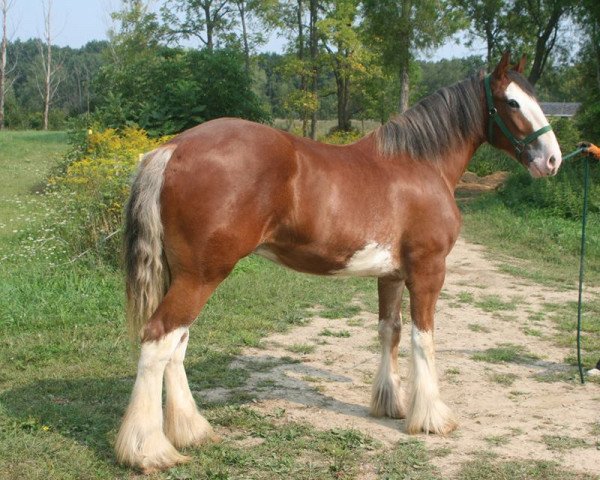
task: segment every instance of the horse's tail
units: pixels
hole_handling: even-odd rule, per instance
[[[173,148],[162,147],[146,154],[143,158],[132,186],[130,197],[125,210],[124,243],[124,261],[126,273],[127,317],[128,328],[132,338],[139,338],[145,324],[161,302],[170,284],[170,275],[163,248],[163,228],[160,212],[160,198],[165,168],[173,152]]]

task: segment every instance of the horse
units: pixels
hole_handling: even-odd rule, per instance
[[[213,292],[242,258],[254,253],[299,272],[321,275],[377,277],[381,358],[372,389],[370,412],[375,417],[405,418],[407,433],[447,434],[458,426],[454,415],[440,397],[434,358],[434,311],[445,278],[445,261],[459,234],[461,219],[453,191],[478,147],[486,142],[510,154],[536,177],[556,175],[562,160],[559,145],[536,99],[533,88],[523,76],[525,57],[512,66],[506,52],[489,76],[482,71],[438,91],[353,144],[342,146],[326,145],[260,124],[229,118],[213,120],[183,132],[144,157],[133,183],[125,215],[124,239],[128,325],[142,343],[132,395],[117,436],[115,448],[118,462],[149,472],[165,469],[190,459],[176,449],[215,440],[215,433],[196,405],[187,381],[184,362],[190,327]],[[404,287],[409,291],[412,351],[407,402],[401,391],[397,350],[401,333],[401,305]],[[164,419],[162,400],[163,378],[166,392]]]

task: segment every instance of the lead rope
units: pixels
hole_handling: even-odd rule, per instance
[[[581,384],[585,384],[585,380],[584,375],[581,356],[581,334],[582,316],[583,294],[583,288],[586,241],[586,230],[588,206],[589,178],[589,157],[587,154],[584,159],[584,191],[582,215],[582,222],[580,256],[579,281],[577,319],[577,360],[579,373]],[[583,153],[591,150],[591,147],[583,146],[563,157],[563,160],[568,160]]]

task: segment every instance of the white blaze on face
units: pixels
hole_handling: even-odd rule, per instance
[[[562,155],[554,132],[551,129],[540,136],[525,148],[529,153],[532,160],[528,168],[533,177],[538,177],[545,176],[556,173],[562,161]],[[532,132],[536,131],[548,125],[548,122],[537,101],[521,89],[515,82],[511,82],[506,89],[506,95],[508,100],[516,100],[520,106],[519,110],[532,127]]]
[[[369,243],[360,250],[356,251],[349,260],[345,267],[333,273],[337,275],[362,276],[378,276],[384,274],[391,273],[396,269],[390,246],[374,243]]]

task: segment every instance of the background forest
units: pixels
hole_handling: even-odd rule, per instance
[[[160,1],[122,0],[119,10],[111,13],[112,24],[107,41],[93,41],[78,49],[53,45],[53,20],[50,1],[44,10],[44,39],[8,40],[4,29],[0,75],[0,129],[65,129],[70,121],[81,126],[92,124],[115,128],[136,124],[154,135],[172,134],[218,116],[238,116],[264,122],[286,119],[276,124],[316,139],[319,120],[335,119],[335,130],[348,131],[367,120],[382,122],[438,88],[461,79],[480,68],[490,68],[505,48],[528,56],[528,74],[542,101],[583,102],[576,121],[584,136],[592,141],[600,139],[600,4],[594,0],[349,0],[164,0]],[[458,38],[465,45],[486,45],[485,55],[432,61],[425,60],[434,48]],[[285,40],[284,54],[259,52],[268,38],[278,35]],[[14,0],[0,0],[5,25]]]

